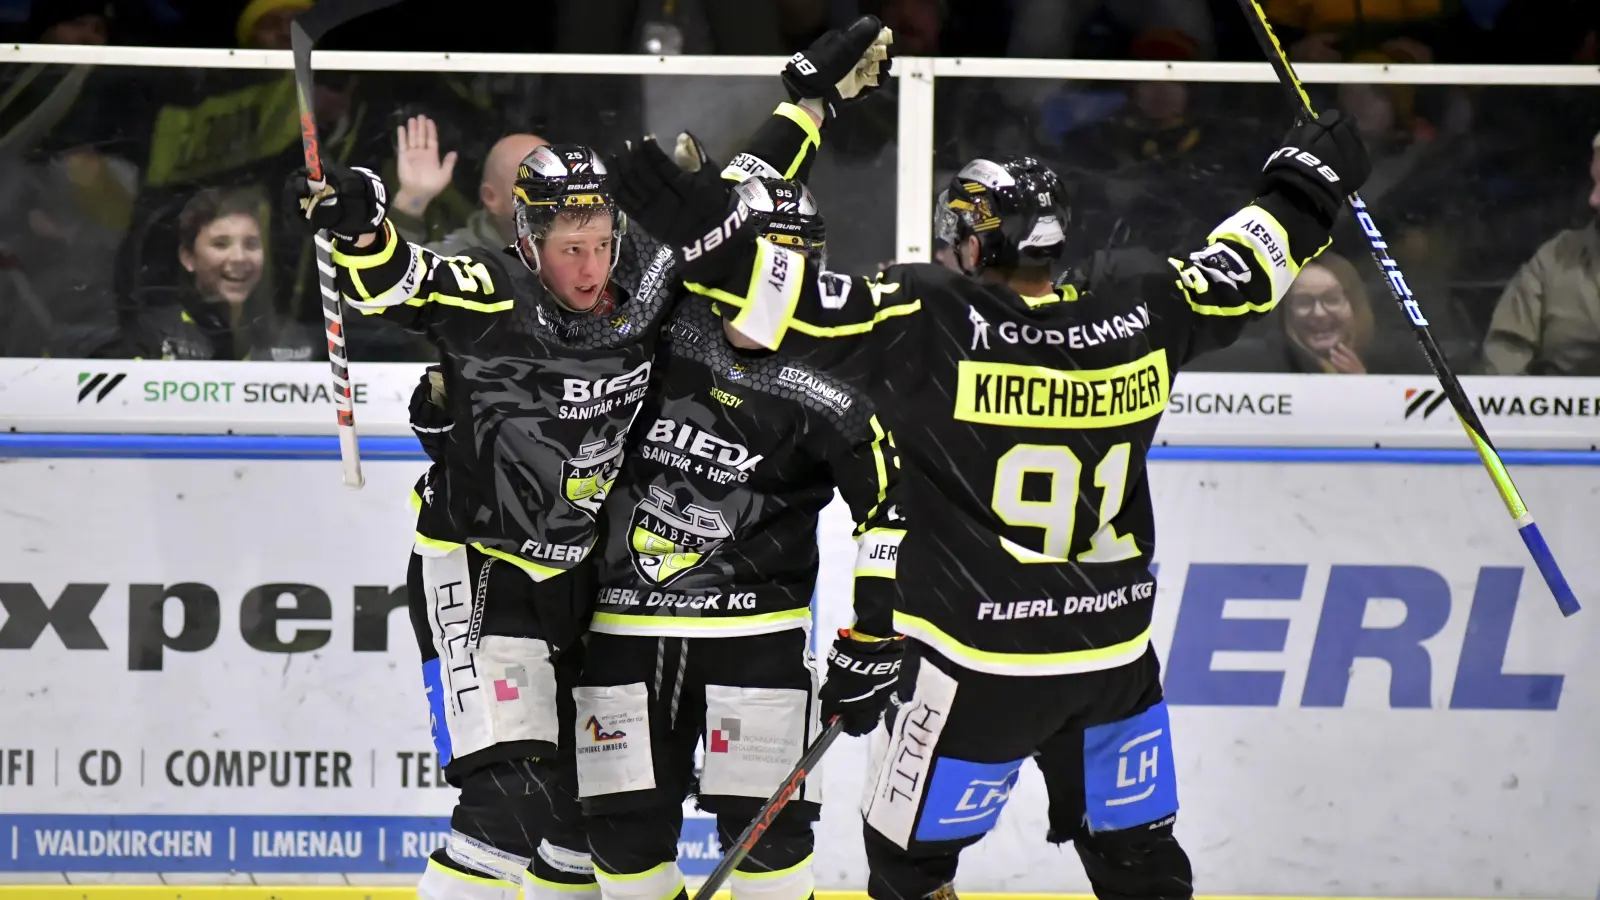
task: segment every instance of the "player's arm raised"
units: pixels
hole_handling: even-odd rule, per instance
[[[446,257],[403,239],[387,217],[387,192],[381,180],[370,170],[327,163],[324,168],[325,191],[314,195],[306,189],[304,173],[292,174],[285,187],[290,206],[314,227],[327,229],[333,237],[336,283],[347,304],[367,315],[381,314],[403,326],[418,328],[441,309],[449,308],[479,313],[493,313],[511,310],[513,303],[510,279],[504,275],[501,262],[491,251],[473,250],[460,256]]]
[[[854,354],[873,351],[873,345],[892,343],[909,317],[921,310],[921,302],[907,266],[893,266],[869,278],[819,270],[817,257],[780,244],[761,232],[761,211],[753,211],[754,231],[734,234],[732,240],[746,242],[738,265],[718,282],[685,278],[685,288],[719,303],[735,329],[766,347],[808,357],[842,351]],[[757,185],[745,184],[736,191],[743,206],[770,205],[757,196]],[[818,341],[849,343],[831,347],[818,345]],[[729,217],[743,214],[736,208]]]
[[[1270,312],[1287,292],[1303,266],[1329,246],[1332,226],[1348,195],[1357,190],[1371,172],[1371,164],[1353,122],[1334,111],[1315,121],[1296,125],[1265,164],[1257,184],[1258,197],[1213,229],[1204,247],[1170,263],[1177,274],[1175,289],[1192,314],[1191,327],[1194,337],[1191,354],[1231,343],[1248,317]]]
[[[859,409],[846,415],[846,432],[829,432],[825,452],[836,485],[857,523],[854,534],[859,548],[854,573],[853,603],[855,619],[851,627],[839,630],[829,655],[828,678],[821,695],[823,718],[840,713],[847,733],[857,736],[873,729],[888,702],[904,651],[904,641],[893,629],[898,549],[907,525],[898,493],[899,458],[891,437],[876,415]],[[855,403],[867,402],[858,396]]]

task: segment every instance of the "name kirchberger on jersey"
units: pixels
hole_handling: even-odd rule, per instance
[[[583,420],[603,416],[618,408],[641,401],[647,389],[651,371],[651,362],[646,360],[630,371],[614,377],[594,379],[563,378],[563,403],[558,412],[559,419],[567,420]]]
[[[961,360],[958,365],[958,386],[953,417],[958,420],[991,425],[1037,428],[1111,428],[1145,420],[1160,414],[1168,402],[1169,374],[1165,351],[1158,349],[1132,362],[1100,370],[1061,370],[1040,366]]]

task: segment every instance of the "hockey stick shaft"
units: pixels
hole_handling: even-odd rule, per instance
[[[1491,441],[1478,414],[1428,328],[1428,324],[1400,268],[1388,251],[1388,244],[1358,194],[1352,192],[1347,200],[1370,245],[1371,255],[1385,277],[1386,288],[1403,311],[1439,383],[1490,476],[1533,559],[1564,616],[1571,616],[1581,609],[1577,599]],[[1300,114],[1315,120],[1318,115],[1269,23],[1259,0],[1239,0],[1241,8],[1280,82]]]
[[[324,317],[344,485],[359,490],[364,484],[354,418],[352,386],[347,351],[342,303],[336,286],[331,239],[326,231],[318,231],[314,237],[316,264]],[[301,124],[303,154],[311,188],[316,192],[324,188],[322,163],[313,103],[314,85],[311,57],[313,45],[334,27],[356,17],[391,4],[397,0],[326,0],[294,19],[291,25],[291,41],[298,108]]]
[[[793,797],[798,795],[807,776],[842,732],[843,723],[836,715],[828,723],[821,735],[805,752],[774,795],[764,804],[754,819],[739,836],[694,895],[693,900],[709,900],[756,845],[779,813]]]

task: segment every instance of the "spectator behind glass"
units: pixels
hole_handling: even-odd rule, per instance
[[[104,0],[34,0],[28,16],[27,29],[38,43],[97,45],[109,45],[110,23],[113,13],[112,4]]]
[[[1542,245],[1507,284],[1492,315],[1483,350],[1485,373],[1495,375],[1600,375],[1600,133],[1591,143],[1590,175],[1593,185],[1587,202],[1598,215],[1583,227],[1562,231]]]
[[[1284,298],[1279,318],[1286,341],[1288,371],[1351,374],[1365,374],[1369,370],[1361,357],[1373,338],[1373,316],[1368,296],[1354,267],[1342,257],[1328,252],[1304,266]]]
[[[178,287],[145,289],[140,296],[143,319],[139,326],[141,355],[175,359],[238,360],[312,360],[317,345],[306,327],[275,315],[270,299],[260,290],[265,259],[260,218],[264,206],[260,195],[251,191],[225,191],[213,188],[197,192],[178,214],[178,261],[188,276],[187,283]]]
[[[1399,37],[1430,43],[1439,36],[1451,17],[1445,0],[1265,0],[1263,6],[1280,37],[1288,46],[1290,59],[1302,62],[1345,62],[1356,54]]]
[[[444,256],[458,255],[470,247],[495,248],[507,246],[515,240],[512,188],[520,161],[535,149],[550,144],[542,137],[530,134],[511,134],[500,139],[491,149],[486,160],[479,190],[480,207],[468,218],[465,224],[438,241],[423,245]],[[451,184],[457,155],[453,150],[441,158],[436,124],[426,116],[415,116],[398,129],[397,169],[398,187],[388,213],[402,236],[416,242],[426,229],[423,218],[430,203]]]
[[[1353,263],[1330,250],[1305,265],[1276,310],[1258,329],[1247,328],[1244,337],[1231,347],[1202,356],[1194,367],[1203,371],[1280,372],[1310,374],[1418,374],[1428,371],[1426,361],[1408,331],[1377,331],[1368,293]]]
[[[236,38],[240,47],[248,49],[291,49],[290,26],[295,16],[311,8],[314,4],[313,0],[251,0],[244,7],[236,23]]]

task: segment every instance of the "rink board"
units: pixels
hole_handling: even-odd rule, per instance
[[[1177,829],[1194,857],[1197,885],[1209,895],[1596,897],[1600,881],[1600,681],[1600,552],[1600,469],[1593,454],[1525,459],[1571,465],[1512,465],[1512,472],[1588,610],[1562,620],[1478,467],[1356,461],[1360,456],[1260,454],[1273,462],[1210,462],[1194,451],[1157,453],[1151,472],[1161,528],[1156,643],[1166,663],[1183,810]],[[364,491],[345,490],[333,460],[34,458],[0,464],[0,598],[6,609],[0,641],[0,881],[113,873],[129,880],[229,878],[403,882],[445,828],[451,792],[437,787],[414,641],[399,605],[412,519],[405,502],[420,462],[368,461]],[[993,834],[965,857],[958,887],[971,892],[1087,892],[1074,852],[1044,843],[1043,785],[1029,766]],[[866,881],[856,808],[865,767],[864,741],[843,739],[824,763],[825,807],[815,864],[820,888],[853,889]],[[825,515],[818,633],[846,616],[853,550],[839,505]],[[709,819],[688,821],[683,866],[691,877],[710,869]],[[185,887],[184,898],[267,896]],[[63,896],[139,896],[76,886]],[[279,892],[284,899],[364,895],[324,893]]]
[[[416,888],[306,887],[195,887],[143,886],[77,886],[10,888],[0,885],[0,900],[416,900]],[[962,892],[962,900],[1092,900],[1092,894]],[[818,890],[815,894],[817,900],[869,900],[866,892]],[[1196,900],[1291,900],[1277,897],[1230,897],[1200,894]],[[719,900],[729,900],[730,894],[725,889],[714,896]],[[1333,898],[1297,897],[1292,900],[1333,900]],[[1338,898],[1338,900],[1366,900],[1366,898]]]

